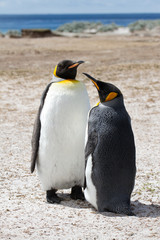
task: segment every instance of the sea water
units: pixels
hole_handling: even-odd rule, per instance
[[[114,23],[121,26],[125,26],[138,20],[153,20],[160,19],[160,13],[140,13],[136,14],[39,14],[11,15],[8,14],[4,15],[0,14],[0,32],[5,33],[10,30],[13,30],[30,29],[45,28],[53,30],[57,29],[60,26],[66,23],[70,23],[74,21],[100,22],[103,24],[107,24]]]

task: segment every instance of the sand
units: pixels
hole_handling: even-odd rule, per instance
[[[0,156],[1,165],[0,182],[1,193],[0,204],[0,239],[31,239],[109,239],[113,240],[138,239],[149,239],[156,240],[160,239],[160,127],[160,42],[158,37],[147,37],[118,35],[110,36],[95,36],[85,38],[65,38],[60,37],[37,39],[18,39],[0,38],[0,137],[1,141]],[[70,200],[70,190],[59,191],[59,195],[65,199],[60,205],[51,205],[46,203],[45,192],[41,190],[41,186],[36,172],[30,175],[30,160],[31,148],[30,144],[34,119],[39,103],[41,94],[46,85],[51,80],[54,67],[61,59],[85,60],[84,64],[79,67],[77,78],[85,83],[90,97],[92,106],[99,100],[96,90],[81,72],[86,72],[101,80],[110,82],[118,86],[123,93],[126,107],[132,119],[132,123],[136,144],[137,172],[135,186],[132,196],[132,209],[136,216],[131,217],[107,212],[99,213],[86,202]]]

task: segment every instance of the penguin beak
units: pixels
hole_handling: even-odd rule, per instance
[[[88,74],[86,73],[82,73],[89,78],[90,80],[91,78],[91,80],[97,89],[99,92],[100,90],[100,89],[97,83],[97,80]]]
[[[68,69],[75,68],[73,67],[77,67],[81,64],[85,62],[83,61],[80,61],[76,62],[69,66]]]
[[[118,93],[117,91],[120,91],[117,89],[116,91],[115,86],[113,90],[109,88],[109,84],[108,86],[109,83],[105,83],[98,80],[97,80],[88,74],[86,73],[82,73],[86,76],[93,82],[98,91],[100,100],[102,102],[106,102],[111,100],[117,97]],[[113,86],[112,87],[113,89]]]

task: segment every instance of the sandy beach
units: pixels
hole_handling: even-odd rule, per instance
[[[0,184],[1,191],[0,206],[0,239],[4,240],[35,239],[69,239],[78,240],[82,239],[127,240],[160,240],[160,135],[160,38],[152,36],[130,36],[118,35],[109,36],[97,36],[73,38],[59,37],[30,39],[24,38],[18,39],[0,38],[0,134],[1,141],[0,156],[1,165]],[[30,173],[31,138],[34,121],[42,92],[46,85],[50,82],[55,65],[62,59],[84,60],[85,64],[79,66],[77,78],[85,83],[90,97],[91,105],[94,106],[98,101],[97,91],[82,73],[86,72],[103,81],[111,82],[121,89],[127,110],[131,116],[136,145],[136,152],[137,172],[135,186],[132,196],[132,209],[136,216],[131,217],[107,212],[99,213],[86,202],[70,200],[70,190],[59,191],[59,195],[65,199],[60,205],[46,204],[45,193],[42,189],[36,172]]]

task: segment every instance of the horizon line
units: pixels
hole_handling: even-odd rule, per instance
[[[70,15],[86,15],[101,14],[108,14],[106,15],[113,14],[160,14],[160,12],[123,12],[125,13],[121,12],[117,13],[115,12],[111,12],[113,13],[0,13],[0,15],[63,15],[61,14]]]

